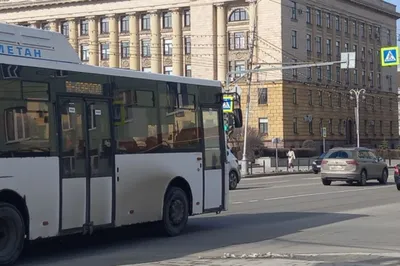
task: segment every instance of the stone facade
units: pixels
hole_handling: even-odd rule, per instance
[[[249,125],[265,133],[266,145],[274,136],[284,139],[283,145],[300,147],[305,140],[314,140],[319,146],[321,141],[320,126],[328,127],[327,145],[355,144],[354,109],[354,99],[350,100],[349,89],[366,88],[365,101],[361,98],[360,117],[360,135],[362,144],[374,146],[385,140],[395,145],[399,136],[396,69],[380,67],[379,48],[396,44],[396,21],[399,16],[394,5],[378,0],[333,0],[307,1],[308,7],[301,1],[278,0],[273,1],[239,0],[234,1],[222,0],[183,1],[171,0],[125,1],[122,6],[114,1],[90,1],[86,0],[64,1],[39,0],[35,1],[7,0],[0,7],[0,19],[5,22],[57,31],[65,35],[85,63],[103,66],[129,68],[133,70],[215,79],[225,82],[228,71],[243,70],[248,67],[249,44],[255,28],[253,63],[272,70],[253,75]],[[328,67],[316,67],[294,70],[273,70],[273,68],[296,62],[340,61],[340,53],[346,51],[357,51],[357,68],[348,70],[338,69],[338,64]],[[238,83],[242,88],[242,107],[244,111],[246,95],[246,84]],[[239,77],[229,76],[231,81]]]

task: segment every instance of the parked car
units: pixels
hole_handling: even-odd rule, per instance
[[[312,169],[315,174],[318,174],[321,170],[321,164],[323,159],[326,154],[327,153],[322,153],[317,159],[312,162]]]
[[[388,177],[388,167],[382,158],[377,156],[372,150],[365,148],[334,148],[329,150],[322,161],[321,166],[321,178],[323,185],[330,185],[332,181],[344,181],[351,185],[354,181],[355,182],[362,186],[366,185],[367,180],[377,179],[380,184],[386,184]]]
[[[400,164],[397,164],[394,168],[394,180],[397,188],[400,192]]]
[[[237,159],[229,148],[230,147],[226,147],[227,155],[227,159],[229,178],[229,188],[230,190],[234,190],[236,189],[238,184],[241,180],[241,168],[239,163]]]

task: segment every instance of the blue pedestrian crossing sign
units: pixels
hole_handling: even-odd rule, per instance
[[[399,65],[399,48],[396,46],[392,47],[385,47],[381,48],[381,65],[385,67],[386,66],[395,66]]]
[[[235,99],[231,96],[224,96],[223,99],[223,112],[226,113],[232,113],[234,109],[233,99]]]

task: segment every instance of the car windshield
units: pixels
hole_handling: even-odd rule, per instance
[[[329,151],[324,158],[327,159],[344,159],[353,158],[353,151],[347,150],[331,150],[333,151]]]

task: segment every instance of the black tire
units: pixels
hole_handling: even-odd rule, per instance
[[[332,181],[331,180],[322,179],[321,178],[323,185],[327,186],[331,185]]]
[[[318,174],[320,172],[316,170],[312,171],[315,173],[313,174]]]
[[[189,201],[187,196],[185,192],[181,188],[175,187],[170,187],[167,192],[164,200],[163,213],[163,219],[162,223],[163,227],[163,231],[166,235],[171,237],[179,235],[185,228],[187,224],[189,216]]]
[[[400,192],[400,184],[396,184],[397,190],[399,190]]]
[[[388,176],[388,171],[385,167],[385,169],[383,169],[382,173],[381,178],[378,179],[379,183],[384,185],[387,184]]]
[[[22,216],[18,209],[12,205],[7,203],[0,203],[0,261],[0,265],[9,265],[14,263],[19,257],[24,248],[25,236],[25,224]]]
[[[353,184],[353,181],[349,180],[345,182],[348,184],[351,185]]]
[[[229,172],[229,189],[231,190],[235,190],[237,188],[238,182],[238,176],[236,172],[232,170],[232,171]]]
[[[361,170],[363,171],[360,174],[360,181],[357,183],[361,186],[365,186],[367,182],[367,172],[365,170]]]

